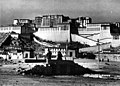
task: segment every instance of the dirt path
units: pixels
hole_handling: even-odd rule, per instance
[[[95,79],[86,78],[78,77],[80,78],[76,77],[75,79],[75,77],[69,78],[71,77],[65,78],[67,77],[63,78],[58,77],[60,78],[55,78],[49,77],[43,78],[31,77],[31,78],[15,75],[0,75],[1,79],[0,77],[0,86],[118,86],[120,85],[120,81],[111,80],[107,80]]]
[[[0,86],[119,86],[120,84],[120,80],[111,80],[95,79],[88,78],[78,77],[74,77],[70,76],[66,77],[65,76],[63,77],[59,76],[61,77],[41,77],[43,78],[39,77],[31,77],[18,75],[14,74],[6,73],[0,73]]]
[[[17,75],[13,75],[4,74],[0,75],[0,86],[34,86],[34,84],[40,83],[37,81],[33,81],[32,79],[25,77]],[[36,84],[36,86],[37,86],[37,85]]]

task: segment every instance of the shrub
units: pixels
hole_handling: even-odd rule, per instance
[[[36,66],[29,70],[23,72],[27,75],[31,74],[34,75],[52,75],[52,71],[51,67],[47,66],[48,67],[37,65]]]

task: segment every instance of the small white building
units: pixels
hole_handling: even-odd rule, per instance
[[[77,57],[77,51],[73,49],[67,49],[66,51],[66,48],[62,48],[56,47],[58,48],[54,47],[50,47],[48,48],[49,47],[45,48],[44,56],[45,55],[46,55],[48,51],[48,49],[51,51],[52,55],[52,59],[55,60],[57,59],[58,52],[60,51],[63,56],[63,58],[62,56],[63,60],[72,60]]]
[[[99,59],[101,61],[120,61],[120,51],[119,47],[115,47],[117,48],[112,48],[104,49],[102,52],[96,53],[96,59]]]
[[[0,33],[7,33],[14,32],[20,34],[21,32],[21,26],[1,26],[0,29]]]
[[[96,56],[97,61],[99,58],[99,60],[104,62],[105,61],[120,61],[120,53],[114,53],[108,52],[110,53],[105,53],[95,54]]]
[[[20,25],[26,23],[30,23],[30,19],[14,19],[13,22],[14,25]]]

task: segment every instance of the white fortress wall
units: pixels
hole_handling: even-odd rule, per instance
[[[79,35],[83,36],[87,39],[90,39],[96,41],[100,38],[101,26],[100,24],[95,25],[97,24],[88,24],[86,28],[80,29],[82,28],[78,28],[78,31]],[[86,42],[87,44],[91,42],[88,42],[90,41]],[[92,44],[92,46],[97,44],[94,44],[96,43]],[[83,41],[84,41],[84,40],[83,39]],[[91,45],[91,44],[90,43],[90,45]]]
[[[100,36],[100,31],[79,31],[79,35],[83,36],[90,39],[97,41],[98,38],[99,40]]]
[[[93,40],[87,39],[85,38],[75,34],[71,34],[72,41],[74,41],[79,42],[83,44],[87,44],[91,46],[96,45],[96,42],[92,41]]]
[[[99,38],[99,42],[104,43],[112,42],[113,40],[112,39],[113,37],[110,33],[110,26],[108,25],[104,25],[104,23],[102,27],[101,24],[87,24],[89,25],[85,28],[78,28],[79,34],[80,35],[93,40],[97,41]],[[86,41],[85,40],[85,42],[86,42]],[[88,42],[89,44],[89,41]]]
[[[68,41],[69,43],[70,39],[70,30],[69,29],[67,30],[61,30],[58,28],[48,28],[50,27],[46,28],[43,27],[39,28],[37,32],[34,33],[34,35],[35,35],[43,39],[43,40],[47,40],[57,42],[64,42]]]
[[[80,48],[79,51],[80,52],[93,52],[94,53],[99,51],[100,49],[100,51],[104,49],[110,48],[111,43],[108,43],[104,44],[97,46],[98,45],[89,47],[84,48]]]
[[[20,34],[21,32],[21,27],[19,26],[5,26],[7,27],[3,26],[5,27],[0,27],[0,32],[3,33],[8,33],[13,31]]]

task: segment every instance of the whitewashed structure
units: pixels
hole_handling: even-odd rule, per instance
[[[39,36],[37,37],[44,39],[42,40],[47,40],[55,42],[68,42],[66,41],[70,42],[70,24],[68,23],[63,23],[58,25],[56,26],[58,27],[42,27],[38,28],[38,31],[33,34],[37,36]]]
[[[114,53],[108,52],[110,53],[104,53],[96,54],[96,59],[99,59],[101,61],[119,61],[120,63],[120,53]]]
[[[84,41],[83,42],[92,46],[97,44],[97,43],[99,39],[99,43],[105,43],[112,42],[112,39],[113,37],[110,32],[110,24],[109,23],[105,23],[101,24],[100,22],[100,24],[94,23],[90,24],[87,24],[86,28],[78,28],[78,31],[81,38],[82,36],[83,40],[81,40],[81,42]]]
[[[31,20],[27,19],[14,19],[13,21],[13,25],[20,25],[26,23],[30,23]]]
[[[5,33],[14,32],[20,34],[21,32],[21,26],[1,26],[0,29],[0,33]]]

